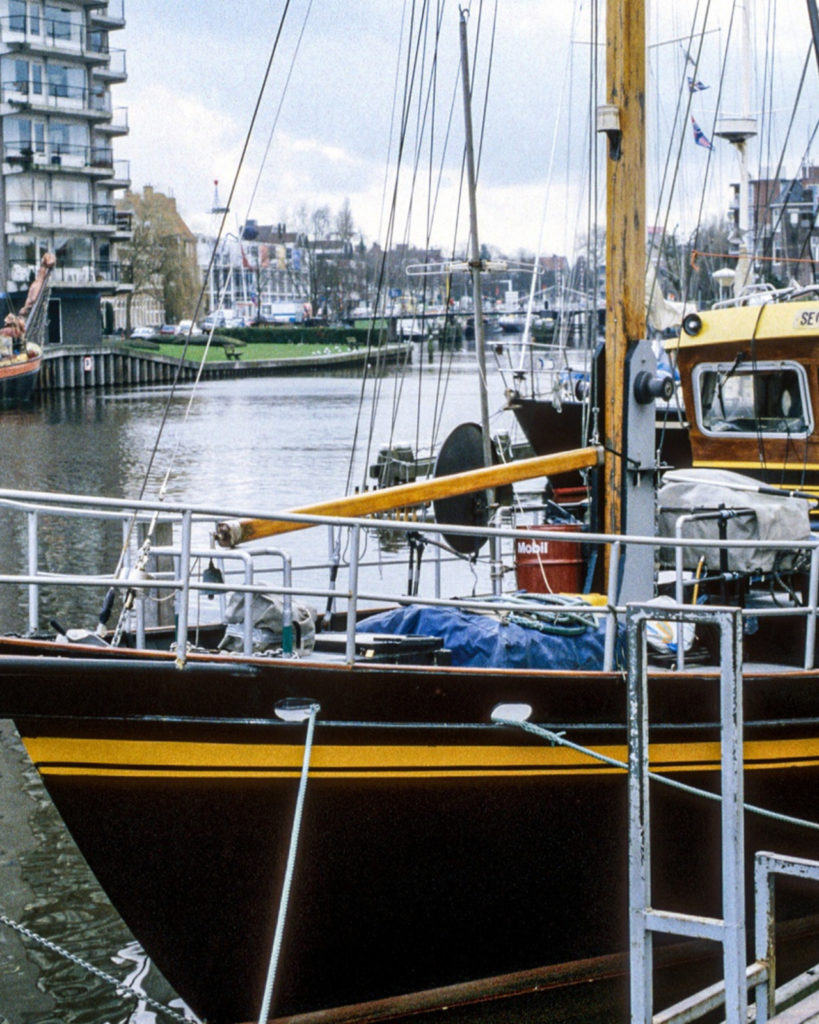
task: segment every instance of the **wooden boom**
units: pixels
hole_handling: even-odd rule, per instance
[[[359,517],[403,507],[417,506],[433,500],[495,487],[541,476],[555,475],[577,469],[599,466],[603,461],[603,449],[597,445],[584,448],[491,466],[440,477],[357,494],[286,511],[292,514],[345,517]],[[216,539],[221,546],[228,547],[259,538],[308,528],[316,524],[278,520],[273,517],[262,519],[227,520],[216,524]]]

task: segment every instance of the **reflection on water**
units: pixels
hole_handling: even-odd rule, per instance
[[[168,498],[203,504],[262,510],[284,509],[348,494],[348,474],[361,392],[360,379],[299,377],[214,382],[203,385],[188,414],[189,389],[174,397],[167,411],[167,427],[156,452],[145,498],[156,498],[170,467],[166,488]],[[97,887],[55,813],[9,724],[0,722],[0,908],[5,914],[120,978],[130,977],[151,997],[166,1003],[174,997],[162,978],[146,964],[138,947]],[[168,402],[168,390],[129,393],[65,392],[29,409],[3,411],[0,479],[3,487],[117,497],[138,497]],[[161,1019],[149,1008],[124,1001],[101,981],[80,968],[23,941],[0,924],[0,1024],[99,1024],[103,1021],[151,1024]],[[381,444],[409,443],[416,451],[444,438],[457,423],[479,416],[473,364],[463,357],[449,372],[449,403],[439,407],[439,382],[426,366],[422,388],[417,366],[405,380],[391,377],[377,382],[382,397],[373,423],[364,415],[356,434],[365,453],[353,461],[352,487],[362,484]],[[39,566],[46,570],[114,569],[121,550],[121,528],[116,523],[93,529],[79,519],[42,522]],[[66,594],[56,587],[43,587],[43,629],[52,617],[69,626],[94,626],[103,598],[102,589],[85,608],[66,607]],[[0,509],[0,572],[19,571],[26,565],[27,542],[24,518]],[[0,631],[26,629],[26,592],[0,588]],[[287,545],[298,558],[324,561],[328,543],[318,530],[289,535]],[[500,382],[492,381],[491,410],[502,407]]]
[[[163,1004],[182,1007],[169,986],[152,966],[103,895],[52,806],[10,723],[0,723],[0,820],[3,829],[0,844],[0,910],[11,919]],[[122,1024],[156,1024],[156,1012],[143,1001],[121,996],[109,983],[0,924],[0,1024],[96,1024],[103,1021]]]
[[[367,398],[360,418],[361,379],[340,377],[259,378],[203,383],[190,403],[191,389],[180,390],[170,402],[167,388],[124,393],[60,392],[33,409],[3,412],[2,487],[114,497],[158,497],[206,506],[261,511],[281,510],[338,497],[371,482],[367,472],[382,445],[407,445],[419,453],[442,441],[455,425],[478,417],[476,376],[471,357],[462,354],[446,371],[446,402],[443,382],[430,367],[412,368],[407,377],[386,377],[370,383],[380,394],[373,420]],[[117,522],[93,527],[83,520],[45,517],[41,524],[42,540],[37,560],[41,570],[113,572],[118,563],[123,540]],[[61,587],[41,587],[41,630],[53,619],[65,626],[94,628],[106,592],[103,586],[78,607]],[[27,555],[26,522],[20,514],[0,509],[0,573],[23,570]],[[289,534],[285,545],[296,563],[324,562],[329,554],[326,532],[315,530]],[[24,588],[0,588],[0,632],[27,630],[27,594]],[[490,410],[496,410],[492,429],[508,429],[512,416],[504,412],[500,379],[491,378]],[[326,586],[327,574],[308,576],[312,584]],[[204,528],[194,543],[205,547],[211,542]],[[167,422],[160,441],[156,436],[164,418]],[[147,486],[143,479],[149,464],[151,469]],[[468,573],[463,586],[472,587]]]

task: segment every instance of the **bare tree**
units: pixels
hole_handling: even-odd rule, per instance
[[[134,297],[147,294],[163,306],[166,320],[176,321],[192,314],[199,288],[195,254],[192,243],[192,237],[176,211],[175,201],[147,186],[141,193],[127,193],[122,204],[132,214],[132,236],[129,242],[119,249],[125,280],[134,287],[126,298],[126,332],[131,333],[131,305]]]

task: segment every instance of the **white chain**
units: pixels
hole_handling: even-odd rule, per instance
[[[131,997],[144,1002],[150,1007],[183,1024],[190,1024],[190,1018],[184,1017],[172,1009],[162,1004],[86,961],[3,914],[0,914],[0,922],[24,936],[88,972],[116,989],[118,994]]]

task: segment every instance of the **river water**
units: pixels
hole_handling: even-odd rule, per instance
[[[1,479],[3,487],[126,497],[139,495],[162,420],[166,421],[144,496],[155,497],[167,471],[167,497],[200,504],[282,509],[347,494],[348,469],[362,396],[361,377],[332,376],[248,379],[208,383],[170,396],[168,390],[68,392],[43,398],[30,409],[2,411]],[[0,912],[121,979],[127,979],[155,1000],[173,1004],[175,996],[148,963],[98,888],[50,804],[9,723],[0,723]],[[112,1022],[148,1024],[165,1019],[143,1002],[121,998],[107,983],[20,936],[0,922],[0,1024],[62,1024]],[[371,453],[354,461],[353,486],[359,485],[379,446],[391,440],[410,443],[416,451],[443,438],[458,422],[479,420],[475,356],[462,352],[445,369],[447,400],[442,403],[443,380],[433,365],[417,365],[403,375],[397,372],[367,384],[358,434],[361,448],[372,437]],[[50,536],[51,555],[69,553],[75,570],[87,568],[100,555],[98,541],[79,530]],[[24,532],[16,527],[5,529],[0,555],[0,572],[22,569],[26,550]],[[509,414],[501,412],[503,384],[494,372],[488,380],[493,431],[511,427]],[[23,601],[0,602],[0,631],[25,629]],[[374,386],[380,393],[372,428],[369,421]],[[294,546],[314,544],[306,533],[292,536]]]

